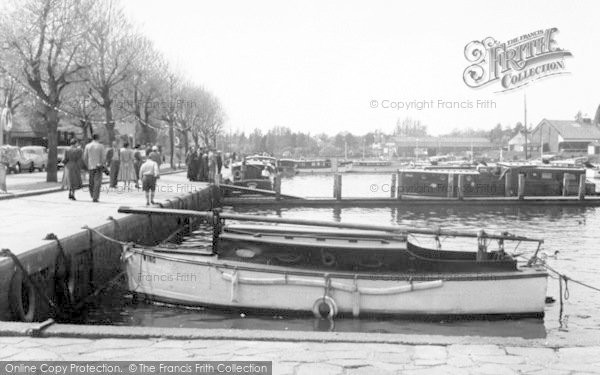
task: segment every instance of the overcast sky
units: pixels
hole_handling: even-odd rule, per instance
[[[600,100],[597,90],[600,74],[600,34],[597,30],[600,2],[596,1],[411,1],[241,1],[125,0],[124,4],[133,21],[152,39],[175,67],[219,97],[228,115],[227,127],[234,130],[268,129],[274,126],[286,126],[296,130],[334,134],[341,130],[361,134],[378,129],[390,133],[397,119],[409,116],[423,121],[434,135],[457,128],[491,129],[497,123],[514,125],[518,121],[523,121],[523,96],[526,91],[528,106],[528,123],[535,125],[542,119],[572,119],[578,110],[593,117]],[[573,52],[573,57],[565,60],[568,75],[557,76],[538,81],[522,89],[499,94],[499,84],[477,89],[467,88],[461,76],[469,64],[464,55],[465,44],[491,36],[502,42],[538,30],[553,27],[560,29],[556,39],[558,46]],[[371,108],[371,100],[408,101],[435,100],[435,108],[418,111]],[[492,100],[496,105],[496,109],[442,109],[437,107],[438,100],[449,102]]]

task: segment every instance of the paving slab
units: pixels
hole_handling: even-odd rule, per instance
[[[0,248],[7,248],[17,255],[45,244],[49,241],[44,239],[48,233],[54,233],[59,239],[82,231],[82,225],[95,227],[106,223],[109,215],[116,219],[126,216],[117,212],[118,207],[123,205],[136,206],[145,206],[145,199],[144,192],[133,187],[125,188],[121,182],[117,189],[108,189],[108,185],[104,184],[100,195],[100,202],[94,204],[86,188],[76,192],[77,201],[68,201],[67,192],[63,191],[4,200],[0,200]],[[185,171],[161,176],[157,183],[156,202],[162,202],[188,193],[206,188],[209,184],[201,182],[188,182]]]

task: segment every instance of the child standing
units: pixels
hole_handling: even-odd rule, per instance
[[[155,192],[156,188],[156,181],[159,176],[159,169],[158,164],[149,157],[146,157],[144,163],[140,167],[139,173],[142,180],[142,188],[145,193],[147,203],[145,205],[155,204],[154,199]]]

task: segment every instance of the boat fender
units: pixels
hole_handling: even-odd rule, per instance
[[[333,319],[337,315],[338,311],[337,305],[332,297],[326,296],[322,296],[324,297],[319,298],[314,302],[312,311],[315,317],[320,318]]]
[[[240,170],[237,170],[233,172],[234,179],[238,180],[242,178],[242,174]]]
[[[13,313],[20,321],[27,322],[33,322],[36,316],[36,312],[39,306],[38,305],[40,302],[33,285],[25,280],[21,270],[17,270],[14,275],[11,281],[9,293],[9,297],[10,307]]]

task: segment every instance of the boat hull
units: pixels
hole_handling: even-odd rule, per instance
[[[543,316],[547,282],[547,273],[542,269],[524,268],[509,272],[450,274],[377,274],[341,272],[332,273],[219,260],[216,255],[188,255],[137,248],[127,248],[124,255],[129,288],[132,292],[145,295],[152,299],[191,306],[214,306],[237,310],[261,310],[319,314],[328,316],[327,309],[331,310],[331,316],[344,315],[362,316],[369,315],[514,315]]]

